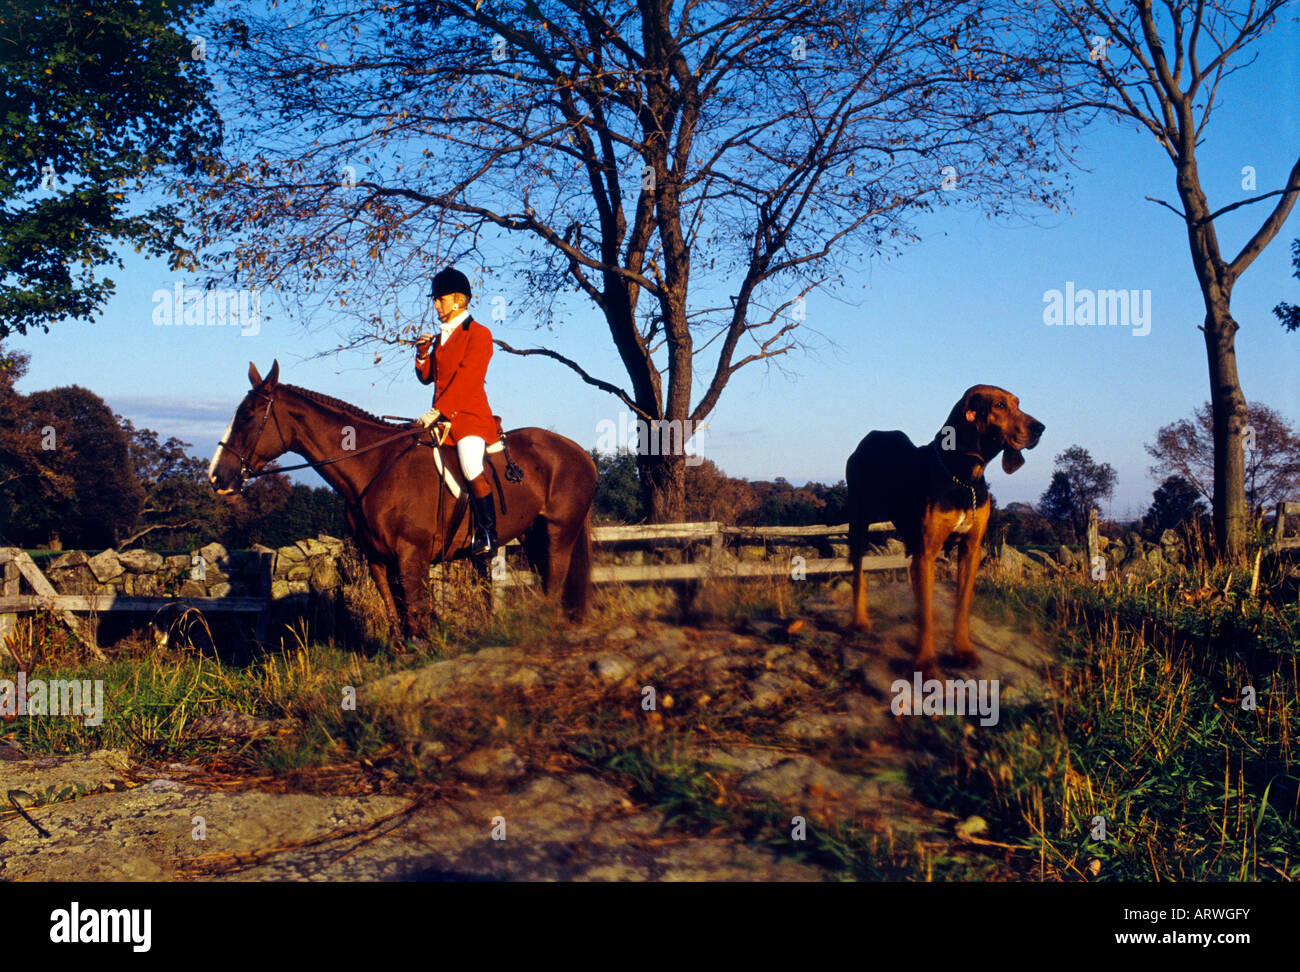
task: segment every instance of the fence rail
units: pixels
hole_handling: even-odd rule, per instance
[[[848,524],[799,527],[737,527],[711,521],[682,523],[595,527],[592,531],[593,545],[654,545],[665,541],[709,542],[704,551],[692,551],[693,560],[685,563],[641,564],[594,564],[591,578],[594,584],[673,583],[714,579],[789,576],[793,567],[791,561],[743,560],[727,552],[727,541],[789,543],[802,539],[847,536]],[[153,613],[170,608],[195,609],[201,612],[254,614],[257,630],[265,631],[265,620],[273,600],[268,589],[259,595],[214,597],[194,596],[136,596],[112,594],[64,594],[57,591],[28,554],[20,548],[0,548],[0,642],[14,631],[20,614],[51,610],[97,658],[105,657],[76,615],[120,612]],[[494,589],[530,585],[536,580],[530,571],[510,568],[502,550],[492,572]],[[846,558],[804,558],[797,568],[806,576],[845,573],[851,569]],[[910,559],[900,554],[864,555],[863,569],[876,571],[906,568]],[[874,533],[893,529],[890,523],[871,524]]]

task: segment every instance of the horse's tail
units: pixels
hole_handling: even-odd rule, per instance
[[[581,620],[586,615],[591,582],[591,538],[590,515],[588,514],[572,550],[564,583],[563,598],[564,606],[573,619]]]

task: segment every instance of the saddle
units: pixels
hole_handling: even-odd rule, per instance
[[[435,466],[453,498],[459,500],[467,484],[455,446],[443,444],[450,423],[439,422],[429,433],[433,444]],[[495,464],[491,460],[492,455],[503,454],[506,461],[505,478],[510,483],[522,482],[524,472],[512,460],[509,453],[506,434],[503,430],[500,417],[494,415],[499,439],[485,448],[485,468],[491,470],[494,476],[498,475]],[[505,505],[504,496],[499,497],[504,513]],[[501,485],[498,479],[498,493],[501,494]]]

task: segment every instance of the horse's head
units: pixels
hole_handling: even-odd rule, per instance
[[[219,495],[228,495],[242,488],[246,478],[285,451],[285,444],[272,415],[278,381],[278,359],[264,380],[251,361],[248,374],[252,388],[240,404],[215,451],[209,467],[208,478]]]

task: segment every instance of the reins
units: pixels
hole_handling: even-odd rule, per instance
[[[404,437],[419,435],[423,430],[409,427],[359,449],[351,450],[344,454],[320,460],[312,460],[288,466],[265,466],[259,470],[253,470],[249,465],[246,457],[224,440],[219,442],[219,447],[230,451],[241,463],[240,480],[246,480],[265,475],[333,464],[369,451]],[[277,433],[280,437],[282,445],[286,445],[277,417],[272,410],[275,400],[275,393],[270,391],[267,395],[267,406],[263,418],[261,429],[252,441],[256,443],[261,439],[268,421],[274,420]]]

